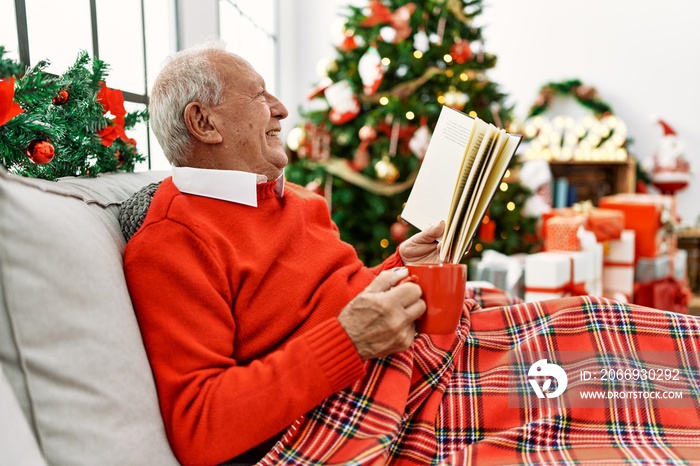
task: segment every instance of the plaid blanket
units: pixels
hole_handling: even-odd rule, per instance
[[[592,297],[574,297],[536,303],[514,304],[517,300],[502,293],[474,290],[466,301],[460,326],[454,335],[419,335],[408,351],[368,363],[365,379],[332,396],[296,422],[259,464],[331,465],[478,464],[677,464],[700,463],[700,391],[699,384],[700,319]],[[581,406],[572,396],[540,399],[531,391],[513,385],[513,372],[523,368],[526,380],[530,353],[553,357],[569,350],[581,355],[595,354],[597,359],[613,354],[635,355],[638,362],[644,363],[645,350],[677,355],[674,363],[682,382],[644,381],[647,389],[672,388],[684,392],[683,405],[664,404],[654,399],[599,400],[593,406]],[[569,380],[568,393],[577,393],[589,386],[582,376]],[[662,369],[650,361],[649,375]]]

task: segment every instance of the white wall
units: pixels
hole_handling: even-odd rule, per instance
[[[575,78],[597,88],[601,97],[628,126],[629,134],[634,140],[629,150],[641,160],[653,154],[662,132],[652,117],[662,117],[676,130],[698,172],[692,185],[678,194],[679,210],[685,223],[695,223],[700,211],[700,174],[700,29],[696,26],[700,13],[700,3],[696,0],[667,0],[663,2],[621,0],[485,0],[486,10],[478,20],[484,31],[486,50],[498,56],[498,66],[489,74],[509,95],[519,117],[524,117],[542,85],[547,82]],[[282,64],[280,96],[291,111],[286,130],[299,120],[296,109],[317,79],[315,68],[319,58],[334,56],[331,40],[331,26],[338,20],[338,13],[349,0],[282,0],[280,4],[280,43]]]

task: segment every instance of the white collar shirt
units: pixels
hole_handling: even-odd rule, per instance
[[[258,207],[257,190],[257,185],[268,182],[268,178],[264,175],[247,172],[231,170],[207,169],[188,167],[173,167],[172,181],[180,192],[184,193],[207,197],[245,205],[254,207]],[[274,191],[279,197],[283,197],[285,180],[283,172],[275,181]]]

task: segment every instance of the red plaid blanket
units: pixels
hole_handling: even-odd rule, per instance
[[[631,463],[684,464],[700,461],[700,390],[699,385],[700,319],[591,297],[567,298],[538,303],[510,304],[515,300],[503,294],[477,291],[466,302],[462,321],[455,335],[439,336],[419,335],[409,351],[368,363],[366,378],[330,398],[296,422],[262,461],[263,465],[284,464],[314,465],[349,464],[355,465],[404,464],[626,464]],[[533,392],[513,386],[513,370],[524,369],[517,362],[529,364],[529,353],[552,355],[570,350],[603,357],[616,353],[639,355],[648,350],[683,355],[675,359],[682,382],[661,383],[661,387],[684,391],[683,408],[669,406],[652,399],[599,400],[596,406],[582,406],[571,396],[540,400]],[[570,378],[567,393],[577,393],[587,386],[583,375],[575,381]],[[645,388],[657,390],[660,386],[647,380]]]

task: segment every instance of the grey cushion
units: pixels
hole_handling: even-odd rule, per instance
[[[162,180],[168,173],[111,174],[92,179],[64,179],[55,183],[10,175],[0,168],[0,361],[48,464],[121,465],[167,465],[176,463],[165,436],[152,377],[122,271],[123,239],[117,218],[119,205],[146,184]]]

